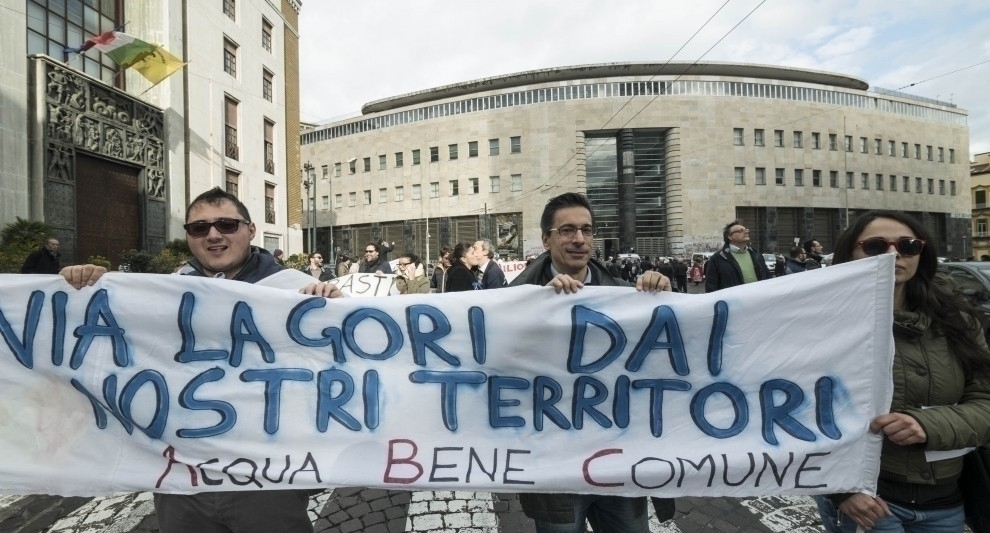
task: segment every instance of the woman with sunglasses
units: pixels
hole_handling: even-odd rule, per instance
[[[888,253],[895,253],[894,326],[895,357],[892,370],[894,390],[890,411],[873,419],[869,430],[884,435],[877,496],[858,493],[815,497],[827,532],[856,532],[857,526],[869,532],[962,532],[964,528],[963,501],[959,481],[963,460],[962,456],[928,462],[925,452],[953,450],[982,445],[990,440],[990,356],[979,323],[968,306],[942,279],[936,279],[937,257],[930,235],[917,220],[901,213],[872,211],[861,216],[837,239],[833,264]]]
[[[444,288],[444,292],[453,292],[466,291],[475,289],[478,283],[477,279],[471,269],[473,266],[470,262],[470,253],[473,243],[458,243],[454,248],[452,252],[451,267],[447,270],[446,283]]]

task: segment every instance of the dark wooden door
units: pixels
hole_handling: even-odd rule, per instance
[[[117,268],[121,261],[121,255],[124,251],[141,248],[140,199],[138,187],[139,169],[78,153],[76,165],[76,220],[77,224],[76,263],[85,263],[92,255],[100,255],[110,260],[113,268]]]

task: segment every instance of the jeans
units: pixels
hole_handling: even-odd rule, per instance
[[[880,533],[963,533],[965,517],[962,505],[949,508],[927,509],[914,509],[898,505],[890,502],[886,502],[892,514],[879,520],[870,531]],[[842,513],[826,498],[822,496],[815,496],[823,526],[828,533],[853,533],[857,532],[857,526],[851,517]],[[839,519],[841,513],[841,524]]]
[[[582,533],[586,532],[585,521],[589,522],[596,533],[649,533],[648,510],[641,498],[631,498],[615,496],[585,495],[573,494],[571,499],[575,517],[575,521],[569,524],[558,524],[535,521],[535,528],[537,533]]]

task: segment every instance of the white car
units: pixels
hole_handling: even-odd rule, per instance
[[[769,253],[762,254],[766,265],[770,273],[773,277],[776,267],[776,255]]]

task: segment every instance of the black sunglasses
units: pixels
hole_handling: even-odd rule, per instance
[[[888,241],[882,237],[874,237],[857,242],[857,246],[861,247],[864,253],[869,256],[875,256],[886,253],[891,245],[895,246],[896,251],[902,256],[907,257],[911,257],[919,255],[922,251],[927,241],[914,238],[904,237],[900,238],[895,241]]]
[[[219,233],[224,234],[231,234],[238,231],[240,224],[251,224],[247,221],[238,219],[220,218],[213,222],[198,221],[185,224],[183,227],[189,236],[194,237],[203,237],[207,235],[211,228],[216,228]]]

